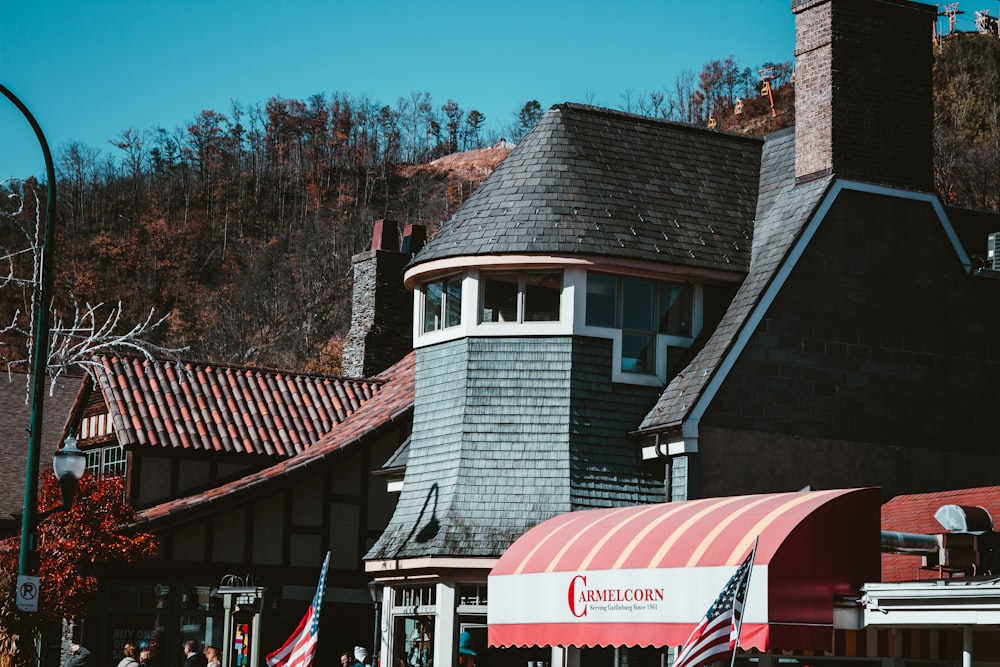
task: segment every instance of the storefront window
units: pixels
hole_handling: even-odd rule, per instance
[[[212,587],[183,584],[109,581],[108,612],[99,628],[104,638],[103,653],[121,658],[123,644],[133,643],[150,667],[161,667],[177,664],[183,640],[193,639],[204,645],[222,646],[224,629],[222,599],[212,595]]]
[[[108,633],[110,637],[110,646],[113,656],[121,656],[123,646],[127,643],[132,643],[138,651],[148,650],[148,661],[155,667],[164,663],[163,654],[166,626],[166,616],[149,614],[127,613],[129,614],[117,613],[108,615]]]
[[[397,657],[402,659],[407,667],[433,667],[434,617],[429,616],[416,616],[396,617],[395,621],[393,645],[397,647]],[[397,665],[394,660],[393,667],[404,667],[403,665]]]

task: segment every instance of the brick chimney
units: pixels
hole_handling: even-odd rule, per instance
[[[796,178],[799,183],[832,173],[839,177],[921,191],[933,191],[932,30],[937,11],[934,6],[901,0],[791,0],[796,24],[796,103]]]
[[[426,229],[418,225],[405,226],[401,245],[397,223],[390,220],[377,220],[375,224],[371,249],[352,257],[353,286],[351,327],[346,338],[342,356],[342,374],[346,377],[371,377],[386,369],[407,354],[412,348],[412,321],[413,295],[403,284],[403,270],[413,255],[420,250],[426,237]]]

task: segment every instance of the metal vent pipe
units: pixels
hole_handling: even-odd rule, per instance
[[[938,554],[939,549],[938,536],[890,531],[881,531],[881,552],[886,553],[911,554],[916,555]]]

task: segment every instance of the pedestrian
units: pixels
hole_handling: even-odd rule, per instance
[[[71,645],[70,650],[71,655],[65,663],[64,667],[87,667],[91,664],[90,657],[90,651],[79,644],[75,643]]]
[[[151,651],[149,647],[144,647],[139,651],[138,662],[140,667],[145,667],[150,663],[151,657]]]
[[[209,645],[205,647],[204,652],[207,662],[207,667],[221,667],[221,656],[218,648],[214,646]]]
[[[368,650],[361,646],[356,646],[354,649],[354,658],[355,660],[354,667],[366,667],[367,663],[368,655]]]
[[[199,641],[193,640],[187,640],[184,644],[184,652],[185,656],[184,667],[207,667],[207,660],[205,656],[199,649]]]
[[[474,640],[469,632],[461,632],[459,636],[458,655],[458,667],[474,667],[477,654]]]
[[[342,653],[341,658],[342,667],[352,667],[354,663],[354,659],[352,651],[347,650]]]
[[[139,667],[139,664],[135,658],[135,645],[130,642],[124,645],[122,649],[123,657],[118,664],[118,667]]]

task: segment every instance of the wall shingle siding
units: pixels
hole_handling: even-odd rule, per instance
[[[628,442],[628,432],[656,397],[656,389],[612,384],[610,341],[564,337],[486,337],[462,339],[417,349],[417,383],[413,430],[405,483],[392,522],[366,559],[435,556],[499,556],[514,539],[542,520],[573,509],[651,502],[662,499],[662,484],[642,466],[637,447]]]
[[[659,388],[610,383],[610,374],[613,361],[610,341],[602,339],[577,338],[573,350],[573,366],[571,422],[572,509],[607,507],[616,504],[631,504],[663,502],[662,464],[654,462],[643,466],[636,443],[627,437],[658,396]]]

